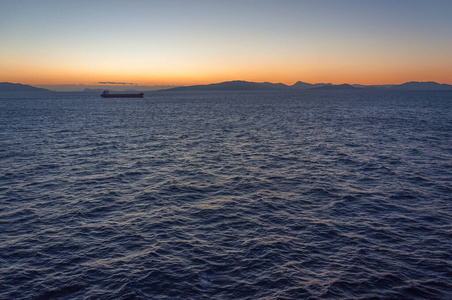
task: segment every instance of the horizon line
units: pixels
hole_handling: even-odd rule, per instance
[[[311,83],[300,81],[298,81],[291,85],[289,85],[282,83],[273,83],[268,81],[260,82],[241,80],[228,80],[230,81],[225,81],[206,84],[184,85],[164,85],[160,84],[148,85],[143,85],[105,84],[103,81],[100,85],[99,82],[92,84],[40,84],[36,85],[19,83],[5,82],[0,82],[1,83],[24,85],[32,87],[44,89],[55,92],[82,92],[88,90],[109,90],[118,92],[125,91],[146,91],[148,92],[169,90],[181,88],[201,88],[206,87],[210,89],[218,85],[220,87],[225,84],[235,83],[239,86],[241,84],[251,84],[262,85],[257,89],[260,89],[267,84],[269,89],[282,89],[291,88],[299,90],[306,90],[327,87],[331,88],[338,87],[341,89],[346,88],[342,86],[350,86],[350,88],[364,89],[369,88],[391,88],[411,83],[426,84],[435,84],[439,86],[442,86],[441,89],[452,89],[452,84],[442,83],[434,81],[409,81],[398,84],[352,84],[346,83],[336,84],[323,82],[319,83]],[[238,87],[237,89],[241,90],[244,88]],[[302,85],[296,86],[298,82]],[[226,89],[232,89],[230,87]]]
[[[339,85],[348,84],[352,85],[373,86],[397,85],[414,82],[417,83],[427,83],[431,82],[435,83],[442,84],[452,85],[452,82],[449,83],[445,82],[440,82],[433,80],[411,80],[405,81],[398,83],[384,83],[380,84],[376,83],[370,83],[366,84],[362,83],[356,83],[344,82],[336,83],[324,81],[322,82],[311,82],[299,80],[294,82],[293,84],[289,84],[281,82],[261,81],[256,81],[240,79],[235,79],[229,80],[204,83],[190,84],[146,84],[135,83],[132,85],[127,85],[123,84],[98,82],[90,84],[84,83],[59,83],[37,84],[17,82],[14,84],[24,84],[34,86],[81,86],[79,87],[88,86],[97,86],[101,87],[103,86],[126,87],[138,87],[142,86],[151,87],[175,87],[190,86],[207,85],[220,83],[233,82],[242,82],[263,83],[280,84],[288,86],[292,86],[300,82],[310,84],[328,84]],[[14,83],[5,81],[3,83]]]

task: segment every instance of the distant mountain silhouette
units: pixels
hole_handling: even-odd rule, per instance
[[[319,83],[313,84],[300,81],[299,81],[292,85],[291,88],[300,90],[304,90],[317,87],[328,86],[333,85],[330,83]]]
[[[0,92],[51,92],[50,90],[42,88],[39,88],[28,85],[21,84],[17,83],[1,82],[0,85]]]
[[[395,85],[390,89],[405,90],[452,90],[452,85],[446,84],[441,84],[434,82],[421,82],[411,81],[413,82],[409,82],[399,85]]]
[[[224,82],[204,85],[184,86],[167,89],[160,91],[204,91],[227,90],[298,90],[302,91],[329,90],[390,90],[452,90],[452,85],[446,84],[441,84],[434,82],[409,82],[399,85],[367,85],[353,84],[355,85],[345,84],[336,85],[329,83],[317,83],[313,84],[300,81],[296,82],[295,84],[290,86],[280,83],[273,83],[265,82],[261,83],[244,81],[228,81]]]
[[[280,83],[270,83],[268,82],[260,83],[244,81],[230,81],[226,82],[205,85],[201,85],[187,86],[172,88],[163,91],[201,91],[222,90],[283,90],[288,88],[288,86],[284,84]]]
[[[261,82],[263,83],[235,80],[237,81],[230,81],[205,85],[183,86],[159,90],[162,91],[216,91],[251,90],[294,90],[305,91],[328,90],[364,90],[362,89],[382,90],[452,90],[452,85],[448,84],[440,84],[436,82],[418,82],[414,81],[398,85],[365,85],[353,84],[355,85],[346,84],[334,85],[330,83],[315,83],[315,84],[299,81],[290,86],[280,83]],[[50,90],[46,89],[18,83],[0,82],[0,92],[51,92]],[[103,89],[87,89],[83,92],[102,92]],[[121,92],[136,92],[136,90],[129,90]]]
[[[315,87],[310,88],[309,90],[355,90],[360,89],[362,88],[351,86],[353,85],[347,84],[342,84],[340,85],[327,85]]]
[[[299,89],[301,90],[308,89],[314,87],[314,84],[304,82],[300,81],[296,82],[294,85],[290,86],[295,89]]]
[[[319,83],[313,84],[299,81],[291,86],[286,85],[281,83],[273,83],[265,82],[261,83],[244,81],[228,81],[219,83],[204,85],[185,86],[172,88],[163,90],[161,91],[204,91],[227,90],[350,90],[359,89],[348,84],[334,85],[330,83]]]

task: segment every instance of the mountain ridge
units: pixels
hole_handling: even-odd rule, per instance
[[[452,85],[446,84],[440,84],[432,81],[424,82],[411,81],[398,85],[367,85],[353,84],[353,85],[345,83],[336,85],[331,83],[315,83],[315,84],[299,81],[292,85],[288,85],[280,83],[260,82],[262,83],[239,80],[202,85],[184,86],[161,90],[159,91],[202,91],[225,90],[364,90],[368,90],[372,89],[377,90],[452,90]]]
[[[0,83],[0,92],[51,92],[51,90],[36,87],[29,85],[17,83],[1,82]]]
[[[182,86],[157,90],[161,91],[247,91],[293,90],[306,91],[310,90],[314,91],[319,90],[381,90],[420,91],[447,91],[452,90],[452,85],[448,84],[442,84],[432,81],[418,82],[420,81],[412,81],[397,85],[368,85],[354,84],[310,83],[299,81],[292,85],[287,85],[282,83],[260,82],[255,82],[240,80],[228,81],[203,85]],[[53,92],[44,88],[40,88],[25,84],[4,82],[0,82],[0,92]],[[101,89],[85,89],[85,92],[97,92]]]
[[[397,85],[392,87],[393,89],[408,90],[447,90],[452,89],[452,85],[444,84],[440,84],[436,82],[430,81],[425,82],[411,81],[412,82],[407,82],[400,85]]]

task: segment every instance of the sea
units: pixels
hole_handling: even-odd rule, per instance
[[[387,91],[356,90],[350,91],[262,91],[148,92],[143,99],[102,99],[99,94],[58,92],[48,93],[0,93],[0,299],[452,299],[452,91]]]

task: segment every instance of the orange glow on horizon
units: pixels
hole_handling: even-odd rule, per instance
[[[321,1],[291,1],[285,5],[275,1],[256,6],[252,3],[211,2],[207,5],[201,1],[185,6],[163,1],[143,1],[136,5],[123,1],[108,6],[96,1],[82,5],[69,1],[30,2],[27,6],[19,1],[6,1],[0,12],[0,81],[37,85],[92,85],[101,82],[132,82],[142,86],[163,85],[194,85],[236,80],[293,84],[298,81],[311,83],[356,84],[398,84],[410,81],[430,81],[452,84],[452,48],[450,11],[452,4],[423,2],[408,7],[401,4],[350,2],[329,1],[327,6]],[[123,22],[117,22],[126,15],[130,16]],[[98,11],[103,11],[104,17],[99,18]]]
[[[223,57],[187,58],[175,56],[175,59],[141,56],[143,58],[125,57],[118,54],[98,53],[86,55],[78,54],[41,54],[35,57],[32,52],[17,53],[9,52],[9,58],[0,57],[0,81],[37,85],[54,85],[75,84],[92,85],[101,82],[132,82],[142,86],[165,85],[192,85],[216,83],[226,81],[238,80],[279,83],[291,85],[298,81],[311,83],[356,84],[372,85],[385,84],[399,84],[410,81],[434,81],[441,83],[452,84],[452,60],[445,61],[440,58],[429,57],[420,60],[413,57],[405,56],[401,53],[394,53],[389,56],[382,55],[377,57],[370,54],[355,52],[343,52],[332,55],[320,54],[298,55],[291,51],[286,53],[289,56],[279,55],[273,57],[268,55],[248,53],[242,56],[227,54]]]
[[[33,85],[65,85],[69,84],[92,85],[98,84],[98,82],[130,82],[142,86],[177,86],[200,85],[239,80],[255,82],[261,82],[282,83],[288,85],[292,85],[298,81],[310,83],[354,84],[371,85],[400,84],[411,81],[434,81],[443,84],[452,84],[452,81],[444,80],[449,74],[428,73],[424,75],[408,76],[403,76],[406,74],[396,74],[392,76],[377,77],[371,76],[346,76],[340,77],[334,74],[317,74],[313,73],[307,74],[300,74],[300,76],[267,76],[259,74],[254,75],[250,74],[248,76],[242,75],[235,76],[231,75],[185,76],[163,77],[129,76],[125,77],[120,75],[90,74],[79,76],[60,74],[45,74],[41,73],[38,79],[32,74],[4,76],[0,76],[0,82],[6,82],[19,83]],[[354,78],[360,78],[355,80]]]
[[[75,84],[92,85],[101,82],[132,82],[142,86],[165,85],[195,85],[215,83],[226,81],[239,80],[262,82],[282,83],[291,85],[298,81],[313,83],[326,83],[341,84],[345,83],[369,85],[388,84],[399,84],[410,81],[435,81],[439,83],[452,84],[452,63],[431,66],[406,64],[391,66],[375,63],[364,68],[362,66],[343,63],[326,62],[322,64],[314,62],[309,64],[278,65],[269,63],[225,66],[221,65],[217,67],[202,65],[197,69],[187,66],[166,68],[125,67],[118,65],[107,68],[90,68],[82,66],[71,65],[57,66],[59,65],[31,64],[26,62],[12,63],[4,62],[0,71],[0,81],[37,85],[54,85]]]

